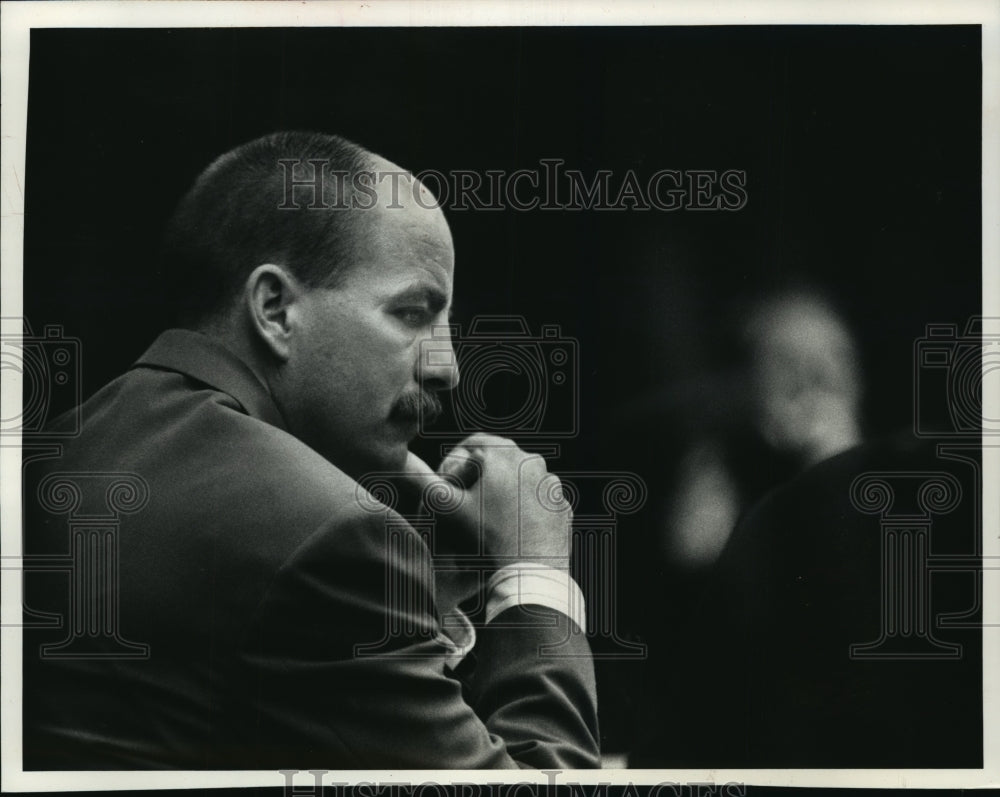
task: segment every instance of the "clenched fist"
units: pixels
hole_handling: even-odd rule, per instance
[[[445,457],[437,474],[411,452],[406,467],[416,481],[451,477],[472,500],[463,502],[456,512],[456,519],[466,534],[480,536],[483,551],[500,567],[514,562],[537,562],[557,568],[568,568],[572,514],[570,506],[562,497],[562,488],[558,477],[548,472],[544,457],[525,452],[510,440],[485,434],[475,434],[466,438]]]

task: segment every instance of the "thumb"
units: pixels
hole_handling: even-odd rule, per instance
[[[417,488],[422,489],[429,485],[443,480],[430,466],[419,457],[411,451],[409,451],[401,473],[402,478],[407,482]]]
[[[430,493],[434,493],[436,497],[432,503],[438,510],[451,511],[459,506],[465,493],[465,489],[457,475],[444,471],[437,473],[432,470],[429,465],[412,452],[408,452],[407,458],[400,476],[404,482],[412,488],[420,492],[422,501],[430,497]]]
[[[408,477],[416,478],[434,475],[433,469],[417,455],[411,451],[408,451],[403,471],[404,477]]]

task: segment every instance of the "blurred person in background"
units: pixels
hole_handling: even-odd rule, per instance
[[[897,432],[861,441],[859,366],[856,346],[840,316],[814,294],[796,290],[754,302],[743,319],[733,353],[738,367],[716,385],[746,395],[705,402],[714,413],[687,438],[694,441],[662,503],[665,521],[659,530],[667,555],[652,582],[661,600],[647,627],[651,655],[646,667],[644,733],[629,760],[632,767],[821,768],[982,767],[982,583],[977,589],[981,483],[978,439],[967,442],[915,433],[914,418],[900,417]],[[879,485],[860,494],[858,484]]]
[[[615,699],[643,720],[638,725],[660,729],[622,743],[634,749],[630,766],[687,765],[681,758],[662,758],[664,748],[683,750],[676,742],[685,733],[683,724],[662,728],[662,717],[673,715],[678,693],[698,694],[714,688],[707,675],[690,666],[689,657],[699,658],[690,641],[699,632],[695,618],[698,596],[711,585],[716,564],[741,516],[764,496],[813,465],[859,444],[862,438],[862,381],[858,347],[845,319],[822,290],[814,287],[787,287],[736,297],[718,329],[703,328],[691,345],[706,350],[700,372],[640,400],[622,412],[623,424],[617,436],[623,448],[638,439],[650,440],[648,461],[630,460],[650,486],[649,509],[623,532],[623,571],[636,576],[624,599],[632,633],[650,646],[644,679],[622,678]]]
[[[857,347],[846,324],[831,304],[814,291],[794,290],[772,294],[754,302],[736,325],[735,369],[721,389],[736,402],[735,412],[726,413],[691,442],[681,457],[678,474],[664,501],[660,534],[662,550],[671,566],[693,571],[715,563],[740,514],[763,494],[804,469],[861,442],[860,402],[862,394]]]

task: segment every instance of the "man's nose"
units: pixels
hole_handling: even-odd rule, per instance
[[[457,360],[453,345],[450,326],[434,327],[432,335],[421,342],[418,364],[418,379],[423,385],[441,390],[451,390],[459,383],[459,372]]]

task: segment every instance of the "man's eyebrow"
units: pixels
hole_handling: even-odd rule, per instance
[[[448,305],[448,298],[446,294],[438,288],[432,285],[421,282],[406,286],[397,296],[398,299],[403,300],[419,299],[425,301],[430,309],[438,313]]]

